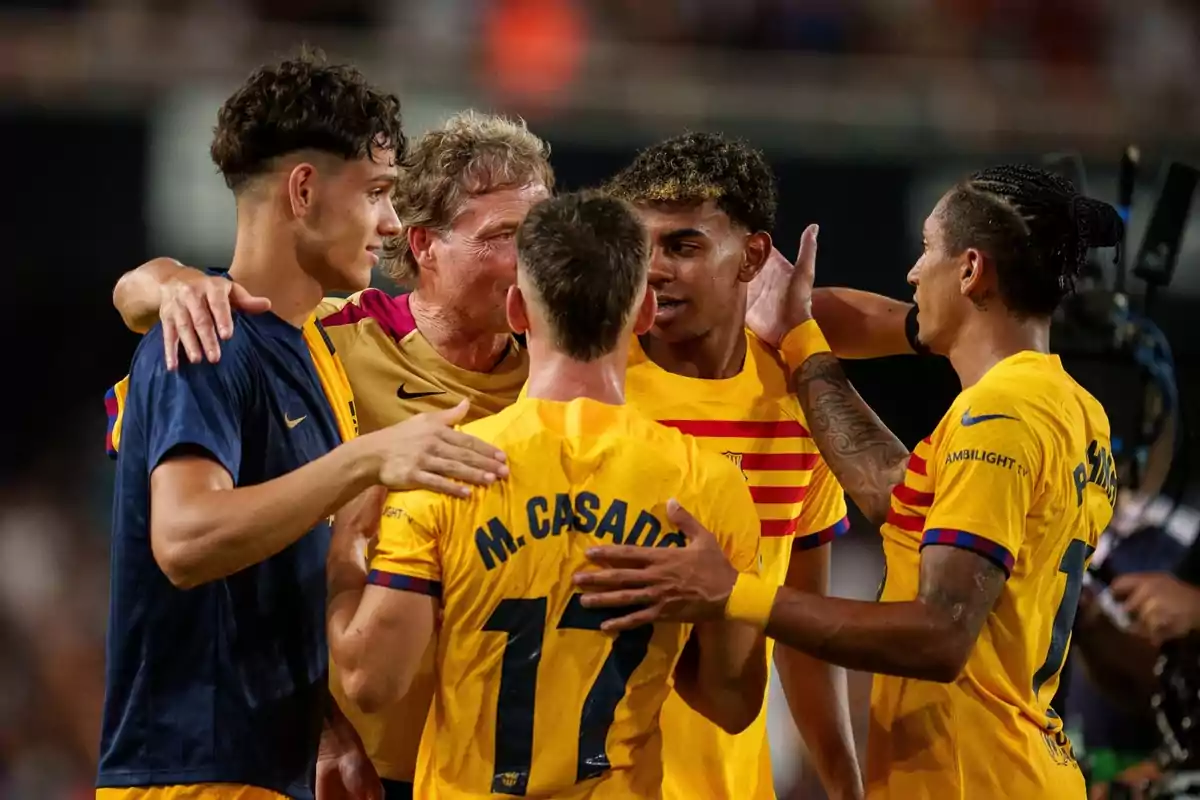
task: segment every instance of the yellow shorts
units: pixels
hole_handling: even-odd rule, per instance
[[[289,800],[285,796],[264,788],[239,784],[199,784],[147,787],[111,788],[96,789],[96,800]]]

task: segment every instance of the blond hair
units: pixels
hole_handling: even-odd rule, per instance
[[[385,244],[383,271],[397,282],[409,282],[417,276],[418,266],[408,242],[408,230],[416,226],[442,230],[450,227],[466,199],[500,190],[539,182],[553,192],[554,176],[549,160],[549,145],[527,129],[524,120],[466,110],[452,117],[442,126],[413,141],[406,154],[392,198],[402,227],[401,235]]]

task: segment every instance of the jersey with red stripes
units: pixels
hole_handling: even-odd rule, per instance
[[[626,390],[627,402],[642,413],[697,438],[702,447],[724,455],[739,467],[749,486],[760,519],[760,574],[781,585],[785,580],[793,547],[807,549],[822,546],[849,528],[844,493],[819,454],[796,398],[789,392],[788,371],[776,352],[747,330],[747,354],[742,370],[731,378],[719,380],[696,379],[671,373],[657,366],[635,341],[631,349]],[[663,749],[665,778],[662,795],[667,800],[690,798],[774,798],[765,709],[748,729],[735,737],[725,733],[672,694],[663,709]]]

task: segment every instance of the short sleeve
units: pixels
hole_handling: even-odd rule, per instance
[[[1042,447],[1035,430],[1010,401],[998,401],[968,408],[959,419],[949,420],[952,430],[938,448],[933,503],[927,516],[921,545],[940,544],[971,549],[992,560],[1010,574],[1024,537],[1027,517],[1033,503],[1037,471],[1040,467]]]
[[[440,597],[442,573],[438,535],[442,527],[439,510],[442,501],[430,492],[397,492],[389,495],[385,503],[378,540],[370,565],[368,583]]]
[[[699,520],[716,535],[732,565],[740,572],[758,573],[759,567],[759,544],[761,536],[761,525],[758,514],[746,483],[739,470],[730,462],[723,458],[718,458],[708,485],[700,487],[703,496],[709,498],[714,507],[709,520]]]
[[[848,531],[850,527],[844,491],[823,458],[818,458],[813,468],[797,523],[796,534],[793,546],[803,550],[812,549],[829,543],[835,538]]]
[[[182,359],[175,371],[167,370],[164,362],[161,328],[157,326],[144,337],[135,356],[129,379],[129,395],[147,393],[137,405],[147,409],[143,427],[146,433],[148,468],[152,472],[166,456],[179,447],[199,448],[207,453],[236,480],[240,470],[242,454],[242,427],[247,407],[253,400],[254,366],[250,342],[245,335],[238,335],[236,324],[234,335],[222,348],[222,358],[215,364],[204,362],[195,365]]]

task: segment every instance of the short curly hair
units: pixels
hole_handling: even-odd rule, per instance
[[[1006,307],[1018,317],[1049,317],[1063,300],[1072,294],[1090,248],[1116,246],[1122,237],[1124,223],[1111,205],[1080,195],[1070,181],[1048,170],[1028,165],[1001,165],[979,171],[950,190],[942,206],[942,225],[945,250],[955,256],[972,246],[990,255],[996,266],[999,293]]]
[[[402,284],[417,277],[418,265],[408,245],[407,230],[416,226],[442,230],[450,227],[466,199],[499,190],[540,183],[553,193],[555,178],[549,161],[550,145],[529,130],[523,120],[466,110],[453,116],[440,127],[427,133],[414,141],[404,159],[393,195],[393,201],[403,229],[402,235],[385,242],[383,272]]]
[[[774,226],[777,201],[776,178],[763,153],[740,140],[730,139],[715,133],[688,133],[661,142],[641,151],[632,163],[602,187],[605,192],[634,204],[697,204],[711,200],[737,224],[752,232],[770,232]]]
[[[379,149],[393,149],[402,154],[405,147],[398,96],[374,89],[357,69],[348,65],[327,65],[320,53],[306,53],[301,56],[257,69],[220,109],[210,153],[228,187],[237,193],[253,178],[270,170],[276,158],[302,150],[314,150],[350,160],[373,154]]]

